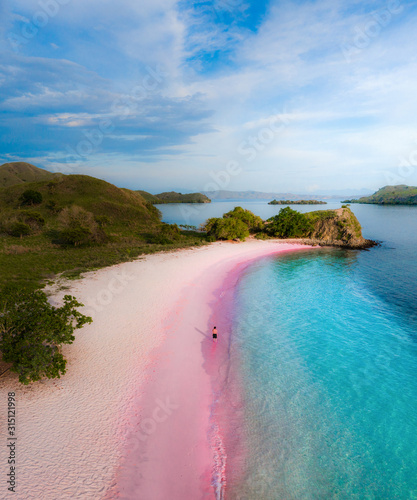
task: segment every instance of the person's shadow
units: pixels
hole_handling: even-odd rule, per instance
[[[204,332],[197,328],[195,329],[203,338],[201,342],[201,351],[204,359],[203,366],[204,370],[210,375],[212,375],[214,370],[215,370],[214,366],[215,358],[215,353],[217,342],[213,341],[211,332]]]
[[[195,328],[195,330],[205,337],[207,338],[211,338],[211,334],[209,333],[204,332],[200,330],[197,328]]]

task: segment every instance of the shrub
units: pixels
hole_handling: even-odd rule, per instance
[[[22,194],[19,199],[21,205],[34,205],[42,203],[43,198],[41,193],[37,191],[33,190],[27,190],[22,193]]]
[[[56,308],[50,305],[44,292],[40,291],[26,292],[11,289],[2,294],[0,321],[0,349],[5,362],[12,363],[11,370],[19,375],[19,381],[24,384],[39,380],[43,377],[58,378],[66,372],[66,361],[61,352],[61,345],[66,344],[71,344],[74,340],[73,332],[87,323],[91,323],[92,319],[78,312],[75,308],[82,306],[73,296],[65,295],[63,307]]]
[[[31,229],[29,225],[23,222],[17,221],[10,224],[7,231],[11,236],[16,237],[22,237],[30,234],[31,233]]]
[[[39,212],[27,210],[23,210],[25,211],[21,211],[18,215],[19,219],[23,220],[24,222],[30,226],[32,230],[37,230],[41,228],[45,225],[45,220],[41,214]]]
[[[208,236],[213,236],[217,239],[225,240],[230,239],[241,239],[243,242],[248,235],[249,237],[249,230],[247,225],[243,221],[233,217],[226,218],[214,218],[208,219],[203,227],[207,233]]]
[[[262,230],[264,226],[263,220],[258,216],[254,214],[250,211],[242,208],[243,207],[235,207],[233,210],[223,215],[224,218],[234,218],[239,220],[246,224],[248,228],[250,233],[258,232]]]
[[[180,239],[181,233],[179,227],[175,224],[168,224],[164,223],[159,227],[159,232],[151,234],[146,234],[146,241],[147,243],[164,245],[168,244],[172,244],[176,241]]]
[[[64,208],[58,216],[61,232],[61,237],[64,242],[76,246],[90,244],[104,239],[104,233],[100,231],[97,223],[94,218],[93,214],[79,206],[73,205],[74,206]]]
[[[266,233],[272,236],[285,238],[292,237],[300,237],[307,236],[313,231],[313,224],[307,216],[288,207],[281,209],[278,215],[268,219],[269,224],[266,225]]]

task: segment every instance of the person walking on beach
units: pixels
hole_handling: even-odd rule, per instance
[[[213,340],[217,340],[217,330],[216,326],[214,326],[212,331],[213,339]]]

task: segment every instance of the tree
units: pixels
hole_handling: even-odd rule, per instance
[[[272,236],[285,238],[292,237],[304,237],[309,235],[313,229],[313,225],[307,216],[288,207],[281,209],[278,215],[268,219],[268,224],[265,225],[266,232]]]
[[[21,238],[30,234],[31,230],[30,226],[23,222],[17,221],[10,224],[8,232],[11,236],[15,237],[19,237]]]
[[[223,215],[224,218],[234,218],[239,220],[246,224],[248,228],[250,233],[258,232],[262,230],[264,225],[263,220],[258,216],[254,214],[250,211],[242,208],[243,207],[235,207],[233,210]]]
[[[43,377],[58,378],[66,372],[66,361],[61,352],[61,345],[66,344],[71,344],[75,338],[72,332],[87,323],[91,323],[92,319],[80,313],[74,308],[83,306],[73,297],[67,294],[64,298],[64,305],[58,308],[51,306],[48,302],[45,293],[39,290],[32,292],[9,290],[2,294],[2,311],[0,315],[0,350],[5,362],[12,363],[11,370],[19,375],[19,381],[24,384],[39,380]]]
[[[230,239],[240,239],[243,241],[249,234],[249,230],[247,225],[242,221],[236,218],[230,217],[226,218],[212,218],[207,220],[204,226],[205,232],[206,230],[208,236],[213,236],[217,239],[225,240]]]
[[[102,240],[104,236],[104,232],[99,227],[92,213],[79,206],[73,205],[63,209],[58,217],[60,224],[62,238],[65,242],[75,246],[92,243]]]
[[[22,194],[19,199],[21,205],[34,205],[42,203],[43,199],[42,195],[40,192],[33,190],[27,190],[22,193]]]

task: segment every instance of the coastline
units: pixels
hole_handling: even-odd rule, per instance
[[[213,405],[213,378],[220,352],[225,356],[228,339],[226,334],[214,345],[210,335],[213,320],[221,325],[222,299],[243,268],[262,256],[309,248],[304,245],[271,241],[221,242],[205,247],[154,255],[87,274],[84,278],[71,283],[70,289],[57,292],[51,301],[58,303],[65,294],[73,294],[85,305],[84,312],[93,316],[94,322],[77,333],[75,343],[62,349],[68,360],[68,372],[62,379],[38,382],[28,387],[19,386],[13,375],[0,381],[2,391],[15,390],[18,404],[18,464],[18,498],[137,498],[138,488],[143,499],[184,498],[185,493],[191,498],[221,498],[226,464],[219,452],[219,476],[216,496],[213,481],[213,449],[224,447],[221,428],[210,445],[207,433],[211,416],[218,414]]]

